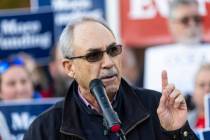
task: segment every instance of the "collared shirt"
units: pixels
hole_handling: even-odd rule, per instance
[[[98,110],[84,98],[81,93],[79,87],[78,88],[78,94],[81,99],[86,106],[94,110]],[[116,96],[118,95],[115,95],[111,103],[113,104],[116,100]]]
[[[78,87],[78,94],[79,96],[85,104],[87,106],[91,106],[92,109],[93,106],[82,96],[80,91]]]
[[[89,108],[94,109],[92,110],[96,110],[96,108],[85,99],[82,95],[79,89],[79,86],[78,89],[78,94],[81,99],[85,105]]]

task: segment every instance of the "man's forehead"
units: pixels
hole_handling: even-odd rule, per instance
[[[115,39],[111,32],[103,25],[100,23],[92,21],[86,21],[88,22],[81,23],[75,27],[73,35],[73,41],[76,46],[79,45],[79,46],[84,45],[92,44],[92,47],[96,47],[100,45],[108,45],[112,42],[116,40]]]
[[[87,26],[94,25],[102,25],[103,26],[100,22],[94,21],[89,20],[91,21],[86,21],[78,22],[78,24],[74,26],[76,27],[74,28]]]
[[[80,34],[84,34],[86,33],[90,35],[90,33],[104,32],[108,32],[106,31],[110,32],[105,26],[98,22],[94,21],[84,21],[86,22],[79,23],[79,24],[75,26],[74,31],[74,33],[75,35]],[[82,36],[78,36],[79,38]]]
[[[173,15],[176,17],[189,16],[184,14],[191,14],[189,15],[194,14],[199,14],[198,5],[194,4],[190,4],[186,5],[183,4],[183,5],[176,6],[178,7],[174,10]]]

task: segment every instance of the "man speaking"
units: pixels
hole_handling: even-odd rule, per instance
[[[53,107],[39,116],[32,124],[24,137],[24,140],[120,140],[118,139],[126,140],[193,140],[197,139],[195,135],[188,125],[187,118],[187,108],[184,98],[180,92],[173,84],[169,84],[166,71],[162,71],[162,95],[155,91],[143,89],[138,89],[131,86],[122,78],[121,61],[121,54],[123,47],[117,43],[113,32],[104,23],[91,18],[82,18],[66,26],[60,37],[60,48],[63,54],[64,58],[62,62],[67,75],[74,79],[65,98],[65,101],[58,103]],[[97,93],[92,93],[92,87],[95,88]],[[91,84],[95,78],[97,82],[95,85]]]

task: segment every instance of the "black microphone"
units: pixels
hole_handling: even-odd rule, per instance
[[[106,122],[107,127],[108,131],[110,131],[114,133],[119,133],[121,129],[121,123],[119,118],[116,112],[114,111],[108,98],[103,84],[101,80],[99,79],[95,79],[90,82],[89,86],[91,94],[95,97],[102,111],[103,116]]]

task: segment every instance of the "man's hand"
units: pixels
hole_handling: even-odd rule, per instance
[[[177,90],[173,84],[168,84],[168,80],[167,73],[168,72],[164,71],[162,73],[162,95],[160,99],[160,102],[158,107],[157,112],[161,125],[165,130],[170,131],[175,130],[180,128],[186,123],[187,119],[187,108],[185,100],[183,96],[179,90]]]

